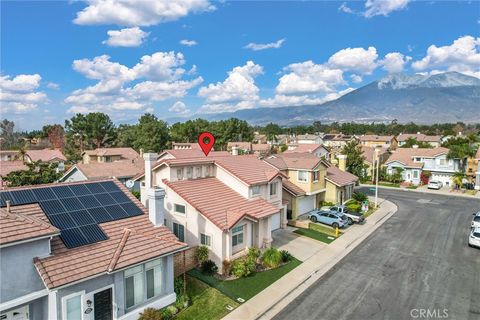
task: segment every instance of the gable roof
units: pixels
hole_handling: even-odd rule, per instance
[[[306,194],[306,192],[302,189],[287,179],[283,179],[282,181],[282,185],[285,190],[291,194],[295,196],[301,196]]]
[[[335,166],[331,165],[333,166],[328,167],[327,170],[326,180],[330,181],[336,185],[341,187],[347,185],[355,183],[358,181],[358,177],[348,172],[340,170],[340,169]]]
[[[261,198],[247,199],[245,198],[216,178],[203,178],[194,180],[181,180],[170,183],[167,179],[162,180],[166,186],[170,188],[192,206],[200,213],[223,231],[229,230],[239,221],[246,216],[255,219],[266,217],[276,213],[280,210],[272,204]]]
[[[379,142],[386,141],[390,141],[396,137],[392,135],[385,136],[377,135],[363,135],[359,137],[360,141],[381,141]]]
[[[369,164],[373,164],[375,156],[375,147],[370,146],[366,146],[362,145],[361,148],[363,156],[365,161],[371,163]],[[388,152],[387,149],[387,148],[382,147],[380,152],[379,155],[381,157]]]
[[[48,162],[54,160],[61,160],[66,161],[67,159],[59,149],[42,149],[40,150],[26,150],[26,154],[33,162],[37,161]]]
[[[16,161],[1,161],[0,166],[0,176],[5,176],[9,174],[10,172],[22,170],[27,170],[28,166],[23,163],[23,161],[19,161],[15,160]]]
[[[320,148],[322,148],[327,149],[321,144],[291,144],[288,146],[292,146],[295,148],[288,150],[286,150],[282,153],[313,153],[319,149]]]
[[[119,155],[123,158],[131,160],[139,158],[139,154],[132,148],[128,147],[120,147],[116,148],[98,148],[94,150],[87,150],[83,153],[92,156],[110,156]]]
[[[299,134],[301,135],[297,135],[297,140],[301,139],[304,140],[313,140],[320,139],[321,137],[317,135],[311,134]]]
[[[21,241],[49,236],[58,235],[60,231],[55,227],[42,219],[38,216],[43,215],[43,211],[38,204],[31,204],[33,205],[10,206],[10,212],[5,208],[0,208],[0,245],[10,244]]]
[[[390,156],[386,162],[386,164],[393,162],[399,162],[406,166],[406,167],[421,168],[423,167],[423,163],[419,162],[414,162],[414,157],[425,157],[432,158],[436,157],[440,155],[447,154],[450,149],[442,147],[438,147],[436,148],[397,148]]]
[[[79,163],[73,166],[64,176],[65,177],[75,168],[83,173],[87,179],[92,180],[99,179],[114,178],[127,178],[135,176],[140,173],[144,171],[144,163],[146,162],[140,160],[132,162],[131,160],[124,160],[122,161],[117,161],[101,163],[99,162],[93,162],[85,164]]]
[[[431,136],[419,133],[415,134],[401,134],[397,136],[397,141],[402,142],[406,141],[410,138],[413,138],[420,142],[436,142],[440,143],[441,141],[442,136],[434,135],[436,136]]]
[[[318,157],[313,154],[306,152],[302,153],[298,153],[285,153],[273,155],[263,160],[269,163],[281,170],[292,169],[308,170],[312,170],[316,168],[320,163],[324,163],[322,159]]]

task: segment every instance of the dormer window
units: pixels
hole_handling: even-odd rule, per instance
[[[177,169],[177,178],[178,180],[182,180],[183,178],[183,168],[179,169]]]
[[[273,196],[277,194],[277,192],[278,182],[274,182],[270,184],[270,196]]]
[[[260,186],[253,186],[252,189],[252,196],[259,195],[260,193]]]
[[[191,167],[187,167],[186,171],[187,173],[187,179],[192,179],[193,177],[193,168]]]
[[[417,162],[421,162],[421,158],[419,157],[415,157],[414,161]]]
[[[195,168],[196,172],[196,178],[200,178],[202,175],[202,169],[201,167],[197,167]]]

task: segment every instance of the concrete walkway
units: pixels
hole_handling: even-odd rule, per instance
[[[299,260],[303,262],[307,260],[320,250],[328,245],[324,243],[292,232],[298,228],[287,226],[287,229],[280,229],[273,232],[272,237],[273,239],[272,246],[280,250],[286,250],[295,256]]]
[[[385,189],[398,190],[408,192],[412,192],[432,194],[451,196],[461,197],[473,199],[480,199],[480,192],[478,192],[474,195],[462,194],[464,193],[457,192],[453,192],[452,189],[448,188],[443,188],[439,190],[428,189],[426,186],[421,186],[416,189],[399,188],[393,187],[383,186],[379,186],[379,189]],[[375,188],[375,185],[367,184],[360,184],[360,187]]]
[[[225,320],[270,319],[281,310],[285,307],[297,296],[322,276],[380,226],[385,221],[397,211],[397,207],[393,203],[379,199],[380,206],[379,210],[367,218],[366,224],[360,225],[352,225],[347,232],[329,245],[325,245],[318,250],[309,257],[299,266],[278,280],[254,297],[243,304],[223,318]],[[296,252],[292,247],[291,253],[296,257]]]

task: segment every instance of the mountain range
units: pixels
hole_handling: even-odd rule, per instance
[[[336,121],[341,122],[353,121],[358,122],[386,122],[396,119],[399,123],[411,122],[427,124],[451,122],[480,123],[480,79],[457,72],[446,72],[441,74],[429,75],[413,74],[415,75],[397,74],[390,75],[359,88],[334,100],[319,105],[270,108],[245,109],[234,112],[202,115],[201,117],[210,120],[219,120],[233,117],[248,121],[250,124],[264,125],[271,122],[287,126],[303,124],[309,124],[317,120],[327,123]]]

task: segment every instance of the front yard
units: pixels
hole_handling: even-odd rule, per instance
[[[300,228],[294,231],[294,233],[314,239],[328,244],[332,242],[336,239],[335,232],[336,231],[332,229],[322,225],[315,223],[309,223],[309,225],[308,229],[306,228]],[[338,236],[342,236],[340,231]]]
[[[302,263],[294,257],[291,261],[275,269],[254,273],[253,275],[232,280],[221,280],[213,276],[207,275],[202,273],[197,269],[190,270],[188,273],[189,276],[196,278],[202,281],[233,299],[236,300],[239,298],[244,299],[245,301],[251,298]]]

